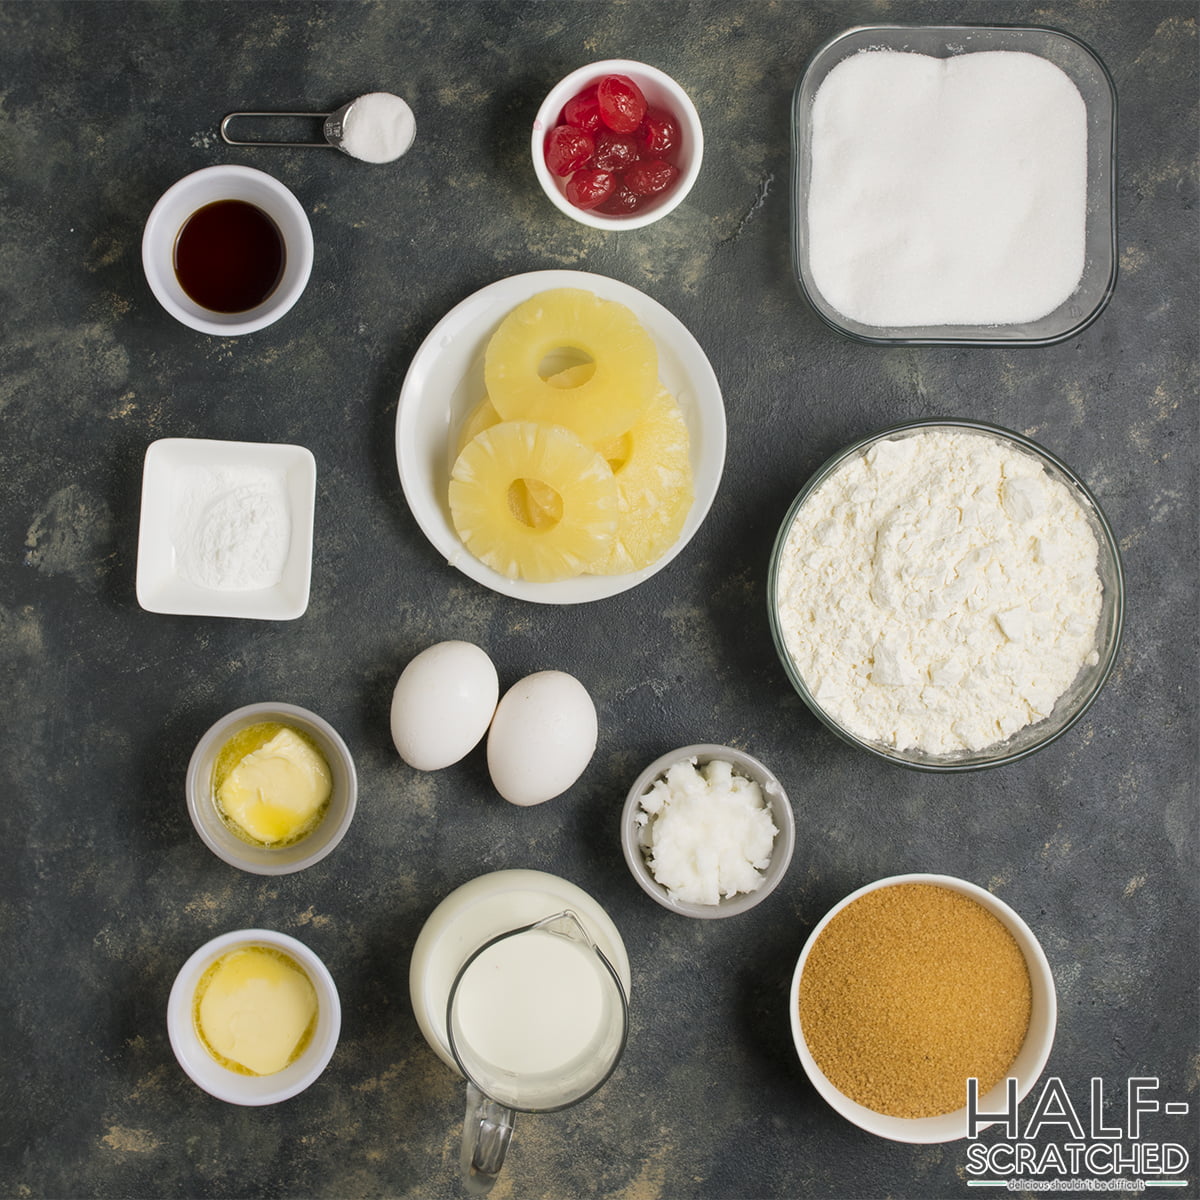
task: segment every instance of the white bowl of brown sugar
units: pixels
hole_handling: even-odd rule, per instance
[[[976,1113],[1003,1113],[1029,1093],[1049,1057],[1056,1025],[1056,992],[1047,959],[1035,935],[1012,908],[985,890],[962,879],[932,873],[887,877],[857,890],[838,903],[814,928],[799,957],[790,992],[790,1019],[797,1053],[814,1088],[838,1113],[871,1134],[907,1143],[941,1143],[969,1136],[968,1081],[975,1078]],[[992,1122],[976,1119],[975,1132]]]

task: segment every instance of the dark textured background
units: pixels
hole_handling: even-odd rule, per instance
[[[409,950],[425,916],[452,887],[484,871],[521,865],[564,874],[601,899],[621,927],[635,970],[632,1037],[621,1068],[595,1099],[562,1114],[522,1119],[498,1197],[657,1197],[966,1196],[963,1144],[921,1149],[875,1140],[834,1116],[805,1081],[790,1041],[785,990],[804,937],[830,904],[871,878],[917,869],[962,875],[1010,902],[1040,935],[1059,985],[1060,1029],[1049,1066],[1082,1102],[1092,1075],[1120,1093],[1129,1074],[1161,1076],[1164,1099],[1190,1100],[1192,1115],[1150,1123],[1152,1138],[1186,1143],[1197,1178],[1197,288],[1197,7],[1191,3],[555,3],[0,3],[0,676],[6,716],[0,775],[4,863],[0,879],[0,1193],[9,1196],[455,1196],[462,1086],[422,1042],[406,997]],[[1125,642],[1113,678],[1084,721],[1049,749],[1002,771],[939,779],[890,768],[838,743],[799,703],[776,660],[765,617],[765,568],[778,521],[809,472],[843,443],[897,419],[953,415],[991,420],[1034,436],[1075,467],[1102,502],[1119,537],[1129,583]],[[850,24],[890,21],[1047,23],[1086,39],[1110,68],[1119,91],[1119,285],[1108,311],[1078,338],[1039,350],[877,349],[837,339],[806,308],[789,274],[787,186],[789,94],[811,53]],[[473,290],[513,273],[561,266],[613,275],[666,304],[700,339],[723,385],[730,426],[726,473],[710,517],[686,552],[638,590],[582,608],[536,607],[495,596],[444,565],[413,523],[397,481],[392,441],[397,397],[409,359],[434,322]],[[139,609],[133,592],[142,456],[163,435],[300,442],[319,464],[312,602],[304,618],[282,624],[156,616]],[[708,740],[744,746],[780,774],[798,811],[798,851],[781,890],[748,915],[726,922],[690,922],[653,906],[635,887],[618,850],[617,810],[640,767],[674,745]],[[265,1111],[233,1108],[203,1095],[175,1065],[164,1028],[165,997],[182,960],[215,933],[260,923],[301,937],[327,961],[344,999],[343,1039],[327,1073],[303,1096]],[[261,698],[316,708],[353,747],[362,789],[358,817],[342,847],[312,870],[270,881],[233,871],[202,847],[185,815],[182,778],[194,742],[218,715]],[[533,810],[514,810],[491,792],[481,754],[428,777],[407,770],[391,748],[386,712],[397,672],[418,649],[451,636],[479,641],[496,659],[503,683],[545,666],[576,672],[597,699],[602,737],[591,767],[567,796]],[[544,92],[570,68],[609,56],[638,58],[672,72],[695,99],[707,130],[704,172],[683,207],[650,229],[608,236],[568,221],[540,195],[527,158],[529,125]],[[221,161],[259,165],[292,187],[312,217],[317,259],[306,295],[281,323],[244,339],[210,339],[172,322],[151,297],[140,270],[140,229],[157,196],[183,173]],[[227,110],[327,108],[377,88],[405,95],[418,115],[418,143],[398,165],[368,166],[332,152],[229,149],[216,133]]]

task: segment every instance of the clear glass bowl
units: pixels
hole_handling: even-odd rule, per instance
[[[849,29],[825,44],[814,55],[795,89],[792,111],[791,236],[793,268],[801,290],[820,317],[836,331],[869,344],[1001,346],[1045,345],[1064,340],[1082,331],[1105,309],[1115,286],[1117,265],[1115,179],[1116,89],[1106,67],[1087,45],[1070,35],[1044,27],[879,25]],[[942,57],[981,51],[1015,51],[1035,54],[1058,66],[1077,86],[1087,109],[1087,199],[1084,272],[1074,293],[1052,312],[1033,322],[1002,325],[955,325],[888,327],[862,324],[840,313],[824,298],[811,273],[807,188],[811,177],[812,107],[816,93],[831,70],[847,57],[867,49],[884,49]]]
[[[910,768],[932,772],[958,772],[1003,765],[1023,758],[1060,737],[1087,711],[1111,673],[1120,646],[1124,609],[1124,580],[1118,546],[1102,509],[1080,479],[1062,462],[1038,444],[1014,432],[985,423],[962,419],[937,419],[905,423],[885,428],[854,442],[827,460],[806,484],[788,509],[775,541],[769,568],[767,601],[770,625],[777,654],[794,688],[816,716],[841,739],[884,760]],[[777,598],[782,556],[792,524],[807,501],[847,460],[864,453],[875,443],[939,429],[979,433],[1008,444],[1039,461],[1048,477],[1068,487],[1088,520],[1099,549],[1097,568],[1103,592],[1096,634],[1097,663],[1084,665],[1069,688],[1059,698],[1048,716],[1019,730],[1006,739],[976,752],[967,750],[948,755],[936,755],[916,749],[903,750],[858,736],[844,727],[817,702],[788,651]]]

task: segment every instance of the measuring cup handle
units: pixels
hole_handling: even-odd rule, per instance
[[[474,1084],[467,1081],[467,1102],[462,1141],[461,1162],[462,1175],[468,1192],[475,1195],[484,1195],[490,1191],[502,1167],[515,1122],[515,1112],[484,1095]]]

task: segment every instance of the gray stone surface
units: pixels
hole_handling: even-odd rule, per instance
[[[519,865],[562,873],[602,900],[623,931],[635,972],[632,1037],[621,1068],[596,1098],[560,1115],[523,1118],[497,1197],[739,1200],[811,1196],[967,1196],[966,1146],[914,1147],[875,1140],[834,1116],[805,1081],[790,1040],[786,986],[810,928],[839,897],[873,878],[914,869],[950,873],[985,885],[1021,912],[1042,940],[1059,985],[1059,1031],[1049,1066],[1082,1105],[1093,1075],[1119,1098],[1129,1075],[1160,1077],[1162,1099],[1191,1103],[1189,1116],[1147,1118],[1146,1137],[1189,1147],[1186,1195],[1197,1195],[1197,308],[1197,9],[1193,3],[553,3],[0,3],[0,681],[5,697],[2,781],[0,1193],[7,1196],[454,1197],[462,1087],[422,1041],[407,1000],[407,958],[426,914],[456,885],[484,871]],[[1031,434],[1075,467],[1103,504],[1120,540],[1128,581],[1126,637],[1113,678],[1083,722],[1043,753],[999,771],[940,779],[889,768],[839,743],[801,706],[777,663],[765,617],[766,559],[788,501],[827,454],[878,425],[926,415],[979,417]],[[828,37],[856,23],[966,21],[1052,24],[1087,40],[1108,65],[1119,89],[1119,284],[1109,309],[1078,338],[1039,350],[875,349],[837,339],[804,304],[789,273],[789,95],[810,54]],[[400,492],[392,445],[398,393],[410,358],[436,320],[481,285],[538,268],[585,268],[635,285],[674,311],[704,345],[723,387],[729,422],[727,470],[710,517],[685,553],[637,591],[585,607],[536,607],[491,594],[445,565],[417,529]],[[283,624],[150,615],[133,595],[142,456],[162,436],[294,441],[313,449],[319,470],[312,600],[303,618]],[[626,789],[645,763],[673,746],[711,740],[747,748],[781,775],[797,807],[798,847],[788,878],[767,902],[733,921],[688,922],[651,904],[623,866],[615,821]],[[345,1004],[342,1041],[326,1074],[300,1098],[264,1111],[227,1106],[201,1093],[177,1068],[165,1033],[165,999],[182,960],[214,934],[259,924],[300,936],[330,965]],[[302,874],[267,881],[229,869],[198,842],[183,806],[183,774],[195,740],[224,711],[263,698],[314,707],[341,731],[356,755],[362,796],[355,824],[336,854]],[[528,127],[544,92],[570,68],[619,55],[663,66],[688,89],[706,122],[707,154],[698,186],[675,215],[643,231],[610,237],[566,220],[540,195],[528,161]],[[544,666],[575,672],[597,699],[602,737],[591,767],[566,797],[518,811],[491,792],[481,752],[437,775],[416,775],[395,757],[386,724],[391,687],[409,656],[442,638],[475,639],[494,656],[504,683]],[[309,289],[287,319],[243,340],[204,337],[172,322],[150,295],[139,266],[140,229],[157,196],[183,173],[223,161],[261,166],[292,187],[312,218],[317,258]],[[329,151],[231,150],[216,135],[227,110],[327,108],[376,88],[405,95],[418,115],[418,143],[398,166],[370,167]]]

